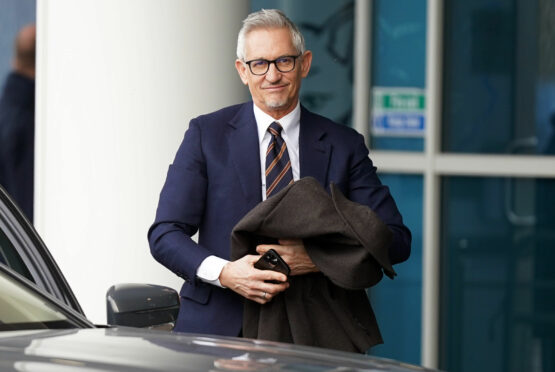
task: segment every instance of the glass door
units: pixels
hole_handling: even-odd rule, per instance
[[[422,320],[421,361],[423,365],[450,371],[555,371],[555,271],[552,267],[555,257],[555,30],[555,0],[518,1],[514,0],[428,0],[426,40],[426,106],[424,152],[390,151],[372,151],[372,158],[382,172],[423,175]]]
[[[503,171],[481,175],[450,174],[441,176],[440,243],[441,265],[439,367],[451,371],[555,371],[555,270],[550,266],[555,259],[555,180],[546,160],[555,168],[554,152],[555,122],[555,30],[552,25],[555,14],[555,2],[547,0],[531,1],[474,1],[444,2],[443,91],[441,147],[443,154],[470,154],[468,167],[478,169],[494,159],[505,163]],[[547,175],[541,171],[539,164],[546,164]],[[520,165],[514,162],[518,159],[527,161]]]

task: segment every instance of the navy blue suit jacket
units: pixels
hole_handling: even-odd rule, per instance
[[[7,78],[0,101],[0,183],[14,199],[29,220],[33,221],[34,149],[34,137],[35,127],[34,123],[35,103],[35,81],[12,71]]]
[[[169,168],[166,181],[161,193],[155,221],[149,231],[149,242],[154,258],[186,281],[180,292],[182,299],[176,330],[181,331],[237,336],[242,326],[242,298],[229,289],[224,289],[204,283],[196,278],[196,269],[209,254],[230,259],[230,239],[232,228],[244,215],[261,201],[261,183],[259,145],[253,103],[251,102],[225,108],[210,114],[200,116],[192,120],[174,160]],[[363,137],[354,130],[313,113],[301,107],[299,143],[300,177],[313,176],[329,191],[329,184],[334,182],[349,199],[368,206],[387,224],[395,235],[389,252],[393,264],[406,260],[410,253],[411,236],[386,186],[382,185],[376,174],[376,169],[369,158]],[[190,238],[199,230],[198,245]]]

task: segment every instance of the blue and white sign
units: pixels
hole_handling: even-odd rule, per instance
[[[416,137],[424,136],[425,126],[425,90],[417,88],[403,88],[377,87],[373,89],[372,124],[371,130],[373,135],[380,136],[405,136]]]

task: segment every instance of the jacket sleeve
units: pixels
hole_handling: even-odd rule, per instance
[[[177,275],[184,278],[186,282],[195,283],[196,270],[200,264],[210,253],[203,247],[195,242],[191,238],[197,231],[201,223],[204,214],[207,182],[206,166],[202,151],[202,144],[201,131],[196,119],[192,119],[177,153],[174,162],[170,165],[165,183],[161,192],[155,220],[148,232],[148,238],[151,252],[154,258]]]
[[[376,168],[369,157],[369,152],[364,142],[364,137],[358,134],[358,138],[352,158],[349,175],[349,188],[348,195],[350,200],[370,207],[390,229],[393,234],[392,242],[389,248],[389,257],[392,264],[396,264],[407,260],[410,255],[411,249],[411,234],[409,229],[404,225],[402,217],[390,192],[388,187],[382,184],[376,173]]]

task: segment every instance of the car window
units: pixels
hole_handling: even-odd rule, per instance
[[[4,264],[11,268],[23,276],[32,281],[33,281],[32,276],[27,267],[13,245],[2,230],[0,230],[0,263]]]
[[[0,331],[31,329],[57,329],[76,328],[80,326],[68,317],[64,313],[56,304],[39,295],[34,291],[13,277],[0,272],[0,288],[2,288],[0,295]]]
[[[12,270],[23,276],[47,292],[79,312],[83,314],[81,307],[59,268],[48,250],[33,227],[16,206],[0,185],[0,266],[6,265]]]

